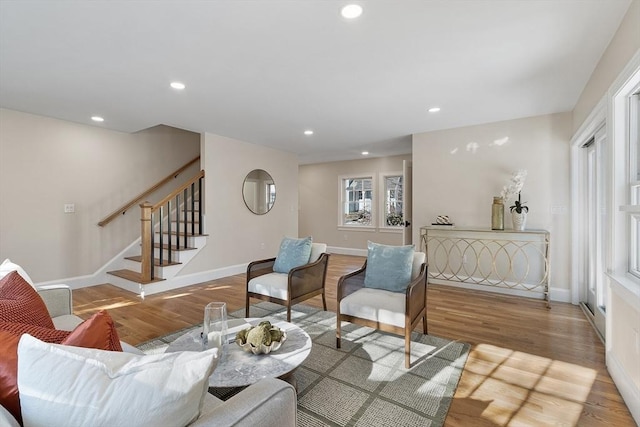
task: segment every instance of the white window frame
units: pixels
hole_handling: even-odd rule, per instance
[[[634,287],[640,286],[640,273],[634,270],[640,244],[632,234],[638,223],[634,223],[640,216],[640,205],[635,194],[640,185],[637,179],[637,154],[631,140],[634,131],[631,118],[631,97],[640,90],[640,53],[632,61],[634,68],[627,74],[626,69],[622,76],[622,80],[615,83],[614,87],[619,88],[610,91],[611,100],[610,119],[613,124],[611,138],[614,143],[613,156],[613,205],[615,209],[615,217],[613,227],[614,236],[613,241],[610,277],[619,283]],[[635,159],[632,154],[636,155]]]
[[[621,211],[625,212],[628,217],[628,225],[629,235],[627,244],[628,256],[628,268],[627,273],[640,281],[640,167],[639,163],[640,147],[640,85],[634,89],[634,94],[628,97],[628,138],[627,142],[629,155],[628,168],[628,184],[627,204],[620,207]]]
[[[378,199],[378,208],[380,213],[379,218],[379,229],[381,232],[402,233],[404,226],[403,224],[394,226],[387,225],[387,208],[386,210],[387,202],[387,196],[386,179],[390,177],[399,177],[404,179],[402,172],[386,172],[380,174],[379,181],[379,185],[380,191]],[[402,220],[404,223],[404,206],[405,202],[403,197],[402,203],[403,205],[403,216]],[[404,182],[402,184],[404,190]]]
[[[376,222],[377,208],[376,204],[377,196],[376,174],[372,173],[359,173],[361,174],[340,175],[338,181],[338,192],[339,196],[338,213],[338,229],[351,230],[375,230],[376,226]],[[344,221],[344,209],[346,201],[345,198],[345,180],[352,180],[354,179],[367,179],[371,180],[371,201],[370,205],[371,209],[370,215],[371,219],[370,224],[363,225],[355,224],[346,224]]]

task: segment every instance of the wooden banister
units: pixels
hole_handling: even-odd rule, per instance
[[[169,264],[173,261],[173,250],[187,249],[190,236],[203,235],[202,206],[204,194],[202,184],[206,172],[202,170],[154,205],[146,201],[140,205],[141,211],[141,281],[148,283],[155,279],[154,265],[155,265],[154,247],[158,248],[158,256],[159,265],[163,265],[166,250]],[[158,242],[154,241],[157,234]],[[172,228],[175,221],[175,229]],[[196,223],[198,230],[196,234]]]
[[[198,156],[164,178],[143,192],[138,195],[118,209],[110,214],[97,224],[103,227],[120,215],[124,214],[128,210],[146,197],[151,194],[164,185],[177,177],[181,173],[193,164],[200,160],[200,156]]]
[[[190,186],[195,182],[201,178],[203,178],[205,173],[203,169],[201,171],[187,182],[181,186],[177,188],[171,193],[165,197],[160,201],[153,205],[152,211],[154,212],[161,206],[162,206],[172,199],[176,197],[180,193]]]

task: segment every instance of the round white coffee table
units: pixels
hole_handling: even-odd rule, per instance
[[[247,319],[228,319],[228,337],[224,345],[221,358],[209,379],[209,386],[218,388],[225,387],[238,387],[251,385],[264,378],[273,377],[288,380],[293,371],[307,358],[311,351],[312,341],[306,332],[292,323],[265,318],[251,318]],[[235,343],[235,336],[238,331],[255,325],[265,320],[271,320],[272,324],[287,332],[287,339],[277,351],[266,354],[255,355],[244,351]],[[180,337],[170,344],[166,351],[170,352],[181,351],[197,351],[201,349],[199,328]]]

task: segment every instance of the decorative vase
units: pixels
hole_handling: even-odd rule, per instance
[[[493,200],[492,209],[492,213],[491,222],[492,230],[504,230],[504,206],[502,197],[494,196]]]
[[[525,229],[527,216],[527,212],[524,211],[520,213],[513,211],[511,212],[512,216],[513,229],[517,231],[524,231]]]

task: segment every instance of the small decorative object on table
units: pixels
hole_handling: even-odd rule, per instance
[[[502,197],[497,197],[497,196],[493,198],[492,208],[491,225],[492,230],[504,230],[504,206]]]
[[[503,187],[501,194],[502,201],[506,201],[517,194],[518,194],[518,199],[513,206],[510,207],[512,214],[512,218],[515,230],[521,231],[524,230],[524,221],[526,221],[526,213],[528,210],[528,206],[521,207],[520,202],[520,193],[523,187],[527,174],[527,170],[519,170],[514,172],[508,185]],[[523,207],[525,217],[522,222],[520,214],[523,214]],[[518,215],[517,220],[515,216],[514,210]],[[493,227],[493,215],[492,218],[492,229],[497,229]],[[495,205],[495,198],[494,196],[494,207]],[[500,229],[504,229],[504,225]]]
[[[449,216],[445,215],[439,215],[438,217],[437,215],[436,222],[434,223],[432,223],[432,225],[436,225],[441,226],[439,225],[446,226],[453,226],[454,224],[450,222]]]
[[[521,199],[520,193],[518,193],[518,200],[514,201],[514,205],[510,206],[510,210],[512,215],[513,229],[519,231],[524,231],[525,229],[528,210],[528,206],[522,204]]]
[[[236,344],[241,347],[244,351],[256,354],[268,354],[279,349],[286,339],[286,332],[273,325],[268,321],[261,321],[258,325],[239,331],[236,335]]]

